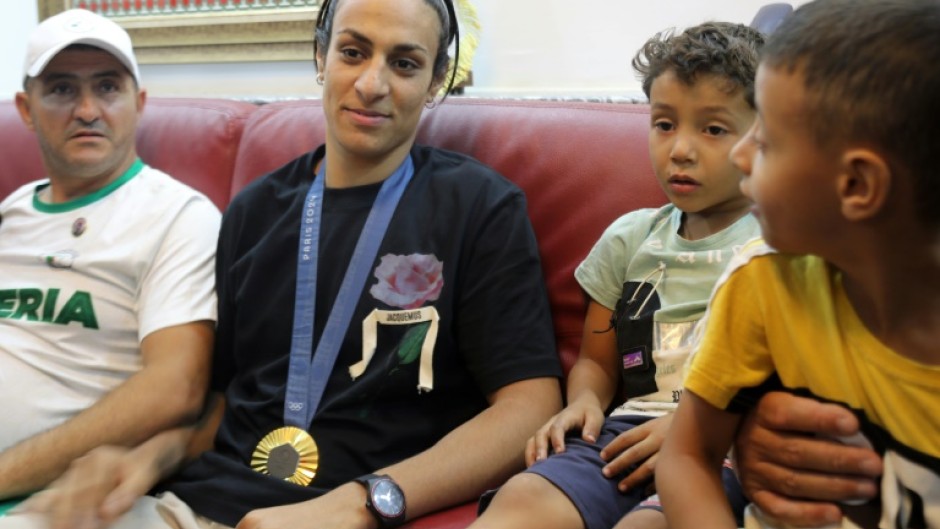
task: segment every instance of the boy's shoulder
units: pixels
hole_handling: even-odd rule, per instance
[[[779,255],[779,252],[767,244],[765,240],[761,237],[756,237],[744,243],[734,258],[729,264],[728,271],[744,266],[758,257],[770,255]]]
[[[654,244],[657,248],[685,253],[692,251],[707,251],[732,248],[736,256],[740,251],[744,242],[760,237],[760,225],[752,215],[745,215],[725,228],[704,238],[691,241],[683,239],[679,235],[683,220],[683,212],[671,202],[659,208],[646,208],[632,211],[623,215],[610,224],[598,242],[603,244],[612,242],[634,248],[648,240],[655,239]]]
[[[756,237],[744,244],[729,263],[716,284],[716,290],[729,281],[732,276],[744,274],[752,278],[760,278],[767,280],[783,281],[791,285],[802,287],[813,284],[822,278],[827,277],[832,274],[832,268],[824,259],[818,256],[781,253],[766,243],[762,237]]]
[[[760,257],[767,256],[780,255],[776,250],[771,247],[760,237],[755,237],[744,244],[732,259],[718,280],[716,286],[718,286],[726,282],[729,277],[746,266],[753,263]]]
[[[604,237],[617,237],[635,239],[642,239],[647,237],[654,229],[671,220],[680,211],[671,203],[658,208],[643,208],[629,212],[621,216],[611,223],[605,231]]]

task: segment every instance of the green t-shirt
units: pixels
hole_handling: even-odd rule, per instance
[[[624,215],[610,225],[575,272],[576,279],[592,299],[603,306],[613,310],[621,296],[624,283],[632,281],[642,281],[655,272],[662,262],[664,266],[664,274],[657,288],[662,307],[655,316],[656,320],[671,322],[699,319],[704,312],[715,283],[727,265],[731,257],[739,251],[745,242],[760,235],[759,225],[752,215],[746,215],[727,228],[706,238],[693,241],[678,236],[683,212],[670,203],[658,209],[642,209]],[[655,282],[655,274],[650,281]]]
[[[727,228],[704,239],[690,241],[678,236],[683,212],[670,203],[662,208],[633,211],[619,218],[607,229],[575,272],[576,279],[594,301],[614,312],[622,295],[629,299],[640,292],[640,285],[645,283],[654,287],[659,307],[651,316],[648,328],[633,317],[628,318],[629,330],[618,327],[618,350],[621,331],[630,336],[623,341],[636,339],[635,332],[651,334],[642,338],[649,348],[637,348],[627,343],[618,354],[622,354],[624,403],[614,414],[660,415],[674,409],[679,399],[686,362],[692,350],[695,326],[704,314],[714,286],[732,257],[739,252],[747,241],[760,235],[759,225],[752,215],[745,215]],[[639,301],[632,310],[643,311],[643,302]]]

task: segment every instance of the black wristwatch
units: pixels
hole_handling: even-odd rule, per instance
[[[405,521],[405,498],[402,490],[394,480],[389,475],[380,475],[370,474],[359,477],[354,480],[364,486],[367,492],[366,507],[378,522],[380,528],[393,528],[402,525]]]

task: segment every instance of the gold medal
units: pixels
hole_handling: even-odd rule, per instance
[[[313,438],[305,431],[291,425],[274,430],[265,436],[257,445],[252,455],[251,466],[256,471],[306,487],[315,477],[318,467],[319,455],[317,446]]]

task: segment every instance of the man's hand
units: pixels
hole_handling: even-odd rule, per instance
[[[735,446],[738,474],[746,495],[766,513],[789,524],[800,526],[815,526],[839,522],[842,510],[833,502],[874,497],[877,493],[876,479],[882,472],[882,461],[872,450],[846,445],[831,439],[858,434],[859,426],[856,416],[843,407],[775,391],[763,397],[755,410],[749,413],[738,433]]]
[[[109,526],[132,508],[136,500],[143,496],[161,480],[173,474],[184,461],[192,459],[202,452],[210,448],[224,410],[224,399],[213,393],[207,401],[207,406],[199,421],[192,425],[162,432],[133,449],[117,446],[104,446],[96,448],[71,463],[68,470],[46,489],[27,500],[17,510],[48,515],[51,529],[96,529]]]
[[[135,446],[162,432],[194,419],[202,408],[208,380],[214,336],[214,325],[208,321],[198,321],[165,328],[150,333],[141,343],[142,368],[85,410],[55,427],[23,440],[0,453],[0,498],[16,497],[42,489],[64,473],[72,462],[97,447],[110,445]]]
[[[565,448],[564,438],[568,431],[580,430],[584,440],[591,443],[595,443],[605,419],[602,407],[595,399],[584,397],[572,403],[545,423],[527,442],[525,452],[526,465],[530,466],[537,461],[548,457],[549,447],[556,453],[564,452]]]
[[[139,459],[133,450],[123,447],[98,447],[72,463],[69,470],[47,489],[35,495],[22,506],[22,510],[48,514],[51,529],[96,529],[108,526],[132,507],[136,499],[144,495],[160,478],[157,467]]]
[[[627,470],[631,465],[638,464],[637,468],[618,483],[619,490],[624,492],[638,485],[646,483],[653,479],[658,454],[672,420],[672,413],[650,420],[619,435],[601,450],[600,457],[609,463],[601,470],[608,479]]]

